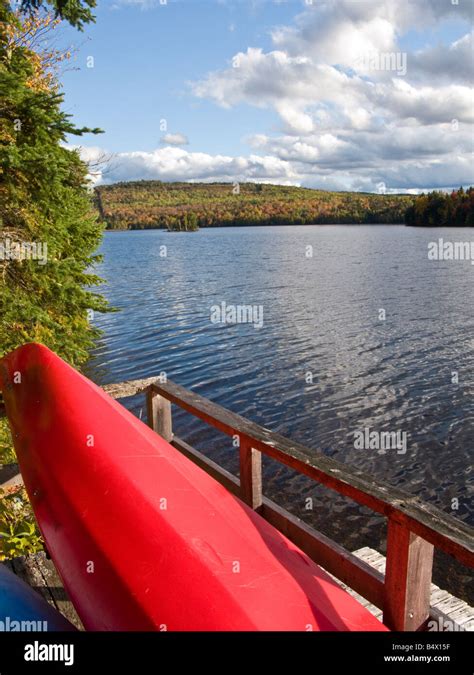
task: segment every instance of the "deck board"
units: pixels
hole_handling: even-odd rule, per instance
[[[11,463],[13,464],[0,465],[0,490],[6,490],[15,486],[22,485],[23,480],[19,471],[18,463]]]
[[[430,605],[443,615],[443,620],[452,622],[454,630],[474,631],[474,608],[470,607],[466,602],[452,595],[448,592],[439,588],[436,584],[431,584],[431,592]],[[385,556],[368,547],[364,547],[353,552],[355,556],[369,564],[380,572],[385,573]],[[364,605],[373,615],[382,621],[382,611],[377,607],[370,603],[344,584],[338,582],[348,593]]]
[[[45,551],[28,556],[20,557],[2,563],[35,590],[45,601],[56,609],[78,629],[83,631],[83,626],[64,588],[58,573],[52,561],[46,557]]]

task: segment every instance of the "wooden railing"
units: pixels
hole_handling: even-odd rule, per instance
[[[474,530],[436,508],[401,490],[391,487],[356,469],[349,467],[266,429],[172,382],[161,382],[159,378],[140,380],[105,386],[104,390],[116,399],[146,391],[148,422],[153,429],[276,527],[321,566],[382,610],[385,624],[394,630],[423,630],[429,618],[439,619],[439,612],[430,608],[430,591],[434,548],[441,550],[467,566],[474,567]],[[263,495],[261,461],[262,453],[388,518],[386,562],[385,577],[338,544],[309,526]],[[224,433],[239,439],[240,466],[240,480],[173,434],[171,407],[172,403]]]
[[[150,378],[107,385],[102,388],[114,398],[119,400],[145,391],[149,426],[251,507],[303,550],[307,555],[333,575],[382,610],[384,623],[392,629],[408,631],[425,629],[428,619],[440,619],[440,611],[429,607],[434,548],[441,550],[467,566],[474,567],[474,530],[436,508],[403,491],[385,484],[368,475],[266,429],[172,382],[161,382],[159,378]],[[386,517],[388,521],[385,576],[329,538],[311,527],[263,495],[261,460],[262,453],[327,487]],[[178,437],[173,433],[171,403],[176,405],[224,433],[239,439],[240,480]]]

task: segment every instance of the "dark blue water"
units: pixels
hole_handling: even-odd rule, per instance
[[[97,272],[108,281],[103,293],[120,312],[96,317],[95,322],[104,332],[88,369],[91,377],[101,383],[140,378],[166,371],[168,378],[312,449],[354,466],[426,500],[457,518],[472,523],[472,460],[474,444],[474,266],[468,261],[429,261],[427,244],[442,237],[447,241],[470,241],[474,236],[470,229],[421,229],[398,226],[293,226],[204,229],[197,233],[168,233],[160,230],[106,233],[101,251],[106,257]],[[264,463],[265,493],[352,550],[368,544],[384,552],[385,528],[381,518],[268,460]],[[237,471],[237,456],[230,440],[183,413],[174,413],[175,429],[180,436],[232,470]],[[211,307],[224,302],[228,305],[255,305],[264,316],[261,329],[251,324],[212,324]],[[438,554],[434,580],[457,595],[470,599],[468,570]],[[365,429],[406,433],[406,451],[354,448],[354,432]],[[141,415],[142,400],[134,399],[127,404]]]

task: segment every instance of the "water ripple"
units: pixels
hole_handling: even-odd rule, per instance
[[[472,312],[474,270],[469,262],[435,263],[427,259],[427,243],[439,237],[465,239],[467,230],[433,231],[399,226],[274,227],[205,229],[196,236],[167,234],[162,231],[107,233],[101,250],[106,257],[98,272],[109,281],[104,293],[121,312],[96,317],[96,325],[104,331],[89,367],[89,375],[99,383],[144,377],[164,371],[168,377],[233,410],[316,450],[359,468],[423,498],[461,520],[472,523],[472,453],[474,440],[474,316]],[[367,544],[383,550],[385,531],[382,518],[269,460],[264,460],[265,491],[296,514],[352,549]],[[230,440],[180,411],[173,418],[179,434],[234,472],[238,461]],[[211,306],[222,303],[262,305],[264,320],[261,330],[249,325],[216,325],[210,322]],[[407,433],[407,453],[355,449],[353,433],[366,427],[380,431],[401,431]],[[472,601],[466,570],[442,558],[436,565],[437,583]],[[133,399],[130,406],[137,414],[144,404]],[[314,258],[305,258],[306,246],[313,245]],[[168,248],[166,259],[157,255],[163,243]],[[313,498],[314,511],[304,508],[308,497]]]

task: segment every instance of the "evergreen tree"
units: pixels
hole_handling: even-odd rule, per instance
[[[0,275],[0,355],[28,341],[43,342],[73,364],[79,364],[86,359],[96,333],[88,322],[88,310],[106,310],[105,301],[89,289],[101,281],[87,270],[99,259],[94,254],[101,240],[102,226],[98,224],[87,188],[87,168],[77,153],[63,147],[67,135],[99,130],[76,129],[61,107],[63,97],[44,59],[15,40],[15,35],[22,31],[21,23],[4,4],[0,9],[3,28],[0,45]],[[30,246],[41,252],[41,259],[16,259],[11,250],[20,244]],[[44,24],[49,18],[37,16],[32,20]]]
[[[415,200],[414,204],[407,209],[405,215],[405,224],[412,226],[449,227],[472,227],[474,223],[474,190],[471,186],[466,191],[462,188],[449,194],[435,191],[427,194],[419,195]]]
[[[77,365],[85,361],[96,334],[88,320],[88,310],[106,311],[105,300],[92,290],[101,280],[89,271],[99,258],[94,254],[100,242],[102,232],[87,189],[87,168],[77,153],[64,147],[67,135],[99,130],[76,129],[69,118],[61,109],[63,98],[51,67],[64,56],[50,51],[36,52],[24,37],[37,30],[53,28],[56,22],[42,10],[34,11],[43,4],[40,0],[24,0],[24,13],[14,14],[6,0],[0,0],[0,356],[28,341],[38,341],[50,347],[71,363]],[[41,548],[41,539],[24,489],[16,488],[0,495],[0,559],[33,552]],[[92,18],[88,8],[94,5],[93,0],[54,0],[51,4],[57,16],[62,16],[78,27]],[[5,420],[0,420],[0,464],[15,460]]]
[[[21,9],[23,13],[34,13],[41,8],[48,4],[53,9],[55,16],[67,20],[73,26],[82,29],[84,24],[95,20],[90,10],[96,6],[96,0],[22,0]]]

